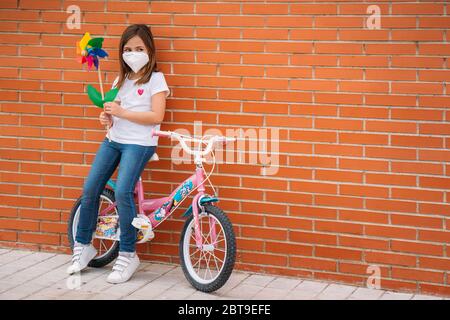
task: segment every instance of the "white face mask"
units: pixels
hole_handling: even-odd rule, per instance
[[[128,52],[124,52],[122,56],[126,64],[136,73],[144,66],[148,63],[149,59],[148,54],[144,52],[134,52],[130,51]]]

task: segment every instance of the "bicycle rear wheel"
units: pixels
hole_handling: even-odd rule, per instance
[[[188,218],[181,233],[180,246],[180,260],[183,271],[187,279],[193,287],[202,292],[209,292],[216,291],[224,285],[230,276],[234,266],[236,250],[235,237],[232,225],[229,219],[221,209],[213,205],[204,205],[205,212],[199,214],[199,224],[203,240],[202,248],[197,248],[195,238],[194,219],[193,214]]]

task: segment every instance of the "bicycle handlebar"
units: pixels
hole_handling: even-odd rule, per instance
[[[213,146],[215,142],[222,142],[224,145],[230,142],[236,141],[236,138],[220,136],[215,135],[206,140],[181,135],[175,132],[169,131],[163,131],[152,129],[151,136],[170,137],[177,139],[180,143],[183,149],[189,154],[194,155],[198,155],[203,156],[211,152]],[[207,142],[207,146],[204,150],[200,151],[194,151],[189,147],[187,146],[186,141],[191,141],[196,142],[203,143]]]

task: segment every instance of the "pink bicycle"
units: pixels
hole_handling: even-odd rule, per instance
[[[151,134],[178,140],[183,150],[194,157],[194,162],[196,166],[195,172],[181,183],[169,196],[155,199],[145,199],[142,178],[139,178],[134,191],[135,199],[138,203],[138,213],[132,224],[138,229],[137,243],[143,243],[154,238],[154,230],[173,214],[176,208],[191,194],[196,191],[189,208],[182,215],[187,218],[182,231],[179,246],[179,252],[182,269],[188,281],[198,290],[205,292],[211,292],[217,290],[225,284],[232,272],[235,261],[236,247],[234,231],[230,221],[222,209],[216,205],[217,197],[206,194],[204,184],[214,170],[215,160],[213,149],[215,145],[235,141],[235,138],[219,136],[204,136],[200,138],[196,138],[169,131],[153,131]],[[111,178],[100,196],[97,227],[93,235],[93,244],[98,251],[98,255],[90,262],[89,267],[102,267],[108,264],[117,257],[119,249],[119,239],[120,231],[117,208],[114,195],[115,183]],[[68,238],[73,248],[79,217],[81,198],[78,198],[71,211],[68,227]],[[211,173],[207,174],[202,164],[207,160],[203,157],[210,153],[213,157],[213,164]],[[195,143],[199,146],[193,150],[187,143]],[[158,160],[155,153],[151,160]]]

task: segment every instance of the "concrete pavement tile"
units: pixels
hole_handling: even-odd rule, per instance
[[[8,273],[3,273],[1,270],[0,273],[0,280],[5,277],[6,277],[10,275],[9,271]]]
[[[380,299],[383,300],[409,300],[412,298],[413,294],[406,293],[402,293],[394,292],[387,291],[382,295]]]
[[[163,264],[149,263],[149,265],[145,266],[145,271],[148,271],[159,274],[164,274],[175,268],[177,266],[173,265]]]
[[[10,249],[0,248],[0,255],[4,254],[11,251]]]
[[[354,291],[348,299],[351,300],[375,300],[380,298],[385,292],[384,290],[381,290],[369,288],[360,287]]]
[[[289,292],[288,293],[284,299],[289,300],[315,300],[317,296],[319,293],[312,291],[293,290]]]
[[[22,298],[23,296],[23,294],[17,294],[11,293],[5,292],[7,293],[1,293],[0,296],[0,300],[18,300]]]
[[[44,287],[35,284],[31,284],[27,283],[28,284],[23,284],[10,289],[6,292],[13,295],[20,296],[19,300],[20,299],[22,299],[34,293],[43,289]]]
[[[12,288],[18,285],[18,284],[12,281],[0,280],[0,293],[2,293],[6,292]]]
[[[279,300],[284,299],[287,295],[289,291],[281,289],[275,288],[271,288],[265,287],[267,288],[264,288],[255,295],[252,299],[269,300]]]
[[[14,273],[26,271],[28,273],[30,272],[29,269],[39,264],[39,263],[52,257],[55,254],[48,254],[36,253],[29,255],[25,256],[20,259],[12,261],[0,267],[0,272],[3,273],[9,274],[9,275]]]
[[[165,275],[169,276],[173,276],[173,277],[185,279],[185,276],[181,267],[176,267],[168,271]]]
[[[143,299],[147,300],[151,299],[155,299],[165,291],[169,288],[165,286],[161,286],[152,282],[140,288],[133,292],[128,296],[123,299],[129,300],[128,299],[138,300]]]
[[[259,286],[260,285],[246,284],[245,281],[240,284],[221,297],[229,297],[241,299],[252,299],[258,292],[262,290],[263,287]]]
[[[43,289],[32,294],[32,296],[40,296],[47,297],[50,299],[52,299],[62,295],[70,291],[72,291],[66,288],[59,288],[55,286],[48,286],[50,287],[43,288]]]
[[[153,281],[151,282],[156,283],[164,283],[169,287],[170,287],[177,284],[184,283],[188,283],[186,279],[185,278],[181,279],[178,277],[166,275],[163,275]]]
[[[152,272],[148,272],[144,270],[142,271],[136,272],[128,282],[132,283],[137,282],[141,283],[143,285],[147,283],[151,282],[157,279],[157,278],[161,276]]]
[[[3,279],[3,280],[12,281],[18,284],[27,283],[33,283],[43,285],[53,282],[51,280],[54,275],[54,272],[56,272],[60,269],[57,267],[62,265],[63,260],[57,256],[50,256],[46,255],[47,259],[27,268],[14,273]],[[62,279],[59,276],[58,279]],[[44,277],[45,279],[41,278]],[[67,276],[67,274],[64,275]]]
[[[310,292],[318,294],[319,293],[323,291],[329,284],[327,283],[316,281],[307,280],[303,280],[300,284],[296,286],[293,290],[299,290],[305,292]]]
[[[220,296],[224,296],[225,294],[231,290],[250,276],[249,274],[241,272],[233,272],[227,282],[219,289],[215,292],[216,294]]]
[[[111,294],[107,292],[100,292],[102,293],[97,293],[92,296],[91,299],[94,300],[120,300],[121,298],[121,296]]]
[[[348,298],[356,289],[356,287],[352,286],[337,284],[332,283],[320,293],[317,297],[317,299],[322,300],[340,300]]]
[[[301,280],[299,279],[288,278],[282,277],[277,277],[271,282],[266,286],[269,288],[281,289],[286,290],[291,290],[298,286],[301,282]]]
[[[183,290],[189,290],[194,288],[186,279],[182,280],[180,278],[180,282],[175,285],[169,288],[171,289],[175,288],[179,288]]]
[[[34,253],[33,251],[32,251],[12,250],[4,254],[0,255],[0,267],[1,267],[9,263],[14,261],[19,260],[24,257],[25,257]]]
[[[220,298],[220,297],[221,296],[217,295],[217,292],[209,293],[207,293],[199,291],[195,291],[194,293],[186,298],[188,300],[216,300]]]
[[[78,290],[73,290],[55,298],[54,300],[90,300],[97,294],[92,293],[88,293],[82,292]]]
[[[146,277],[143,275],[141,270],[145,270],[145,264],[141,263],[138,268],[136,272],[133,276],[128,282],[121,284],[112,284],[107,281],[107,277],[112,271],[112,269],[107,267],[99,268],[88,268],[81,272],[83,285],[81,288],[82,291],[93,292],[110,291],[110,289],[114,291],[113,286],[122,285],[126,284],[130,287],[135,288],[144,285],[147,281]]]
[[[244,279],[243,283],[250,285],[261,286],[259,287],[264,287],[276,278],[274,276],[262,275],[256,274],[252,274],[254,275],[251,275],[245,279]]]
[[[66,272],[66,267],[64,266],[65,267],[60,267],[52,270],[48,270],[40,275],[30,280],[30,282],[31,282],[43,285],[47,284],[48,285],[54,284],[56,282],[66,278],[69,276]]]
[[[183,300],[187,298],[196,292],[197,290],[191,287],[190,289],[182,289],[176,286],[175,286],[161,293],[158,297],[158,299],[165,300]]]
[[[145,285],[145,283],[137,282],[134,283],[126,282],[125,283],[113,284],[109,287],[105,289],[105,292],[109,293],[123,297],[129,295]]]

